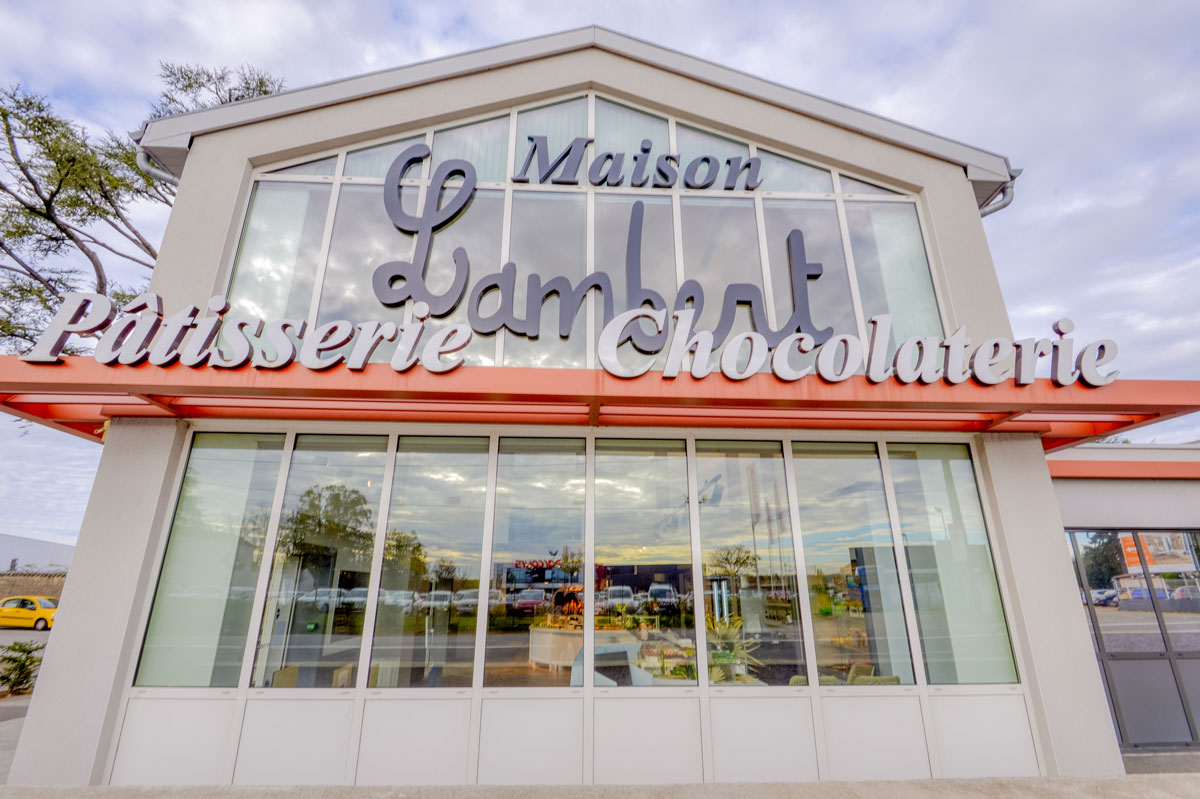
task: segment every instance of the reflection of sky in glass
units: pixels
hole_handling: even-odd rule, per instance
[[[688,166],[694,159],[704,156],[715,156],[719,172],[709,191],[723,191],[728,172],[727,159],[740,158],[742,166],[746,164],[749,158],[749,149],[746,144],[698,130],[679,123],[676,130],[677,146],[680,156],[678,185],[682,187],[685,183],[685,172]],[[703,182],[708,176],[708,164],[698,167],[696,179]],[[739,189],[744,189],[747,172],[742,172],[737,183]]]
[[[336,167],[337,156],[333,156],[273,170],[269,173],[274,174],[305,175],[322,176],[332,176]]]
[[[436,131],[433,140],[430,176],[442,162],[454,159],[466,160],[475,167],[477,180],[481,182],[504,182],[506,169],[509,116],[505,116],[494,119]]]
[[[425,137],[420,135],[349,152],[345,158],[344,175],[354,177],[383,178],[397,156],[414,144],[423,142]],[[420,169],[419,165],[410,169],[404,177],[415,178],[419,176]]]
[[[564,545],[582,553],[584,500],[584,443],[582,439],[536,439],[502,438],[500,442],[493,547],[493,563],[501,564],[517,559],[552,559],[551,549],[560,553]]]
[[[330,185],[260,182],[255,188],[242,237],[229,293],[233,312],[242,311],[269,321],[283,318],[306,319],[309,310],[331,189]]]
[[[612,282],[614,314],[627,308],[626,254],[632,209],[636,201],[643,202],[643,226],[641,243],[641,284],[643,288],[655,291],[663,298],[667,312],[671,311],[676,289],[673,223],[671,201],[668,197],[633,196],[598,194],[595,199],[595,270],[607,272]],[[631,366],[639,365],[649,357],[635,351],[632,342],[626,342],[618,351],[621,361]],[[602,304],[598,294],[594,300],[597,311],[596,335],[598,339],[603,329]],[[667,346],[655,357],[656,368],[661,369],[666,357]],[[645,320],[641,324],[647,333],[653,333],[653,324]]]
[[[783,325],[794,311],[792,276],[787,240],[792,230],[799,230],[803,235],[806,262],[821,264],[822,274],[817,279],[807,279],[808,304],[814,324],[819,328],[833,327],[835,333],[858,334],[835,203],[831,201],[807,200],[767,200],[762,201],[777,327]],[[815,353],[802,356],[794,350],[791,360],[796,369],[811,365],[815,360]],[[800,264],[798,279],[804,279],[805,268]]]
[[[888,451],[902,533],[904,539],[927,669],[932,683],[1015,683],[1016,673],[968,447],[960,444],[888,444]]]
[[[513,194],[509,260],[516,264],[514,314],[520,318],[526,315],[527,277],[532,274],[540,275],[543,285],[554,277],[565,276],[574,288],[586,273],[586,241],[585,232],[586,198],[583,194],[519,192]],[[536,340],[505,333],[504,362],[508,366],[585,368],[586,364],[586,305],[581,302],[575,315],[570,340],[562,340],[559,335],[560,307],[562,300],[555,296],[540,307],[541,330]]]
[[[607,566],[637,564],[690,564],[691,560],[685,453],[683,441],[646,441],[598,440],[596,446],[596,563]]]
[[[284,441],[283,434],[197,433],[194,437],[157,588],[135,683],[140,686],[199,687],[235,686],[239,676],[261,557]]]
[[[532,146],[529,136],[546,136],[548,148],[547,156],[549,164],[578,137],[587,137],[587,101],[584,97],[518,112],[517,119],[514,170],[519,172],[524,164]],[[536,183],[539,179],[537,158],[535,156],[527,174],[531,183]],[[581,163],[579,179],[585,180],[588,163],[586,159]]]
[[[761,191],[815,193],[832,193],[832,184],[831,175],[829,171],[759,149],[758,154],[761,164]]]

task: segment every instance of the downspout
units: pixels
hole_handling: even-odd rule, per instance
[[[1010,205],[1014,197],[1014,188],[1015,180],[1022,174],[1023,170],[1019,169],[1012,169],[1010,172],[1011,177],[1001,188],[1000,200],[989,204],[980,209],[980,214],[981,218],[1002,210]]]
[[[180,181],[177,177],[155,166],[151,160],[150,155],[139,142],[136,146],[136,165],[142,171],[155,179],[169,184],[173,186],[178,186]]]

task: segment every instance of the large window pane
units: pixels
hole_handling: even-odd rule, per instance
[[[312,184],[261,182],[255,185],[233,274],[229,295],[233,313],[241,311],[268,321],[287,318],[306,320],[309,311],[331,191],[329,184]]]
[[[540,276],[542,285],[559,276],[566,277],[574,288],[586,273],[586,196],[582,194],[553,193],[525,191],[513,193],[509,260],[516,264],[516,278],[514,312],[519,319],[526,316],[527,280],[532,273]],[[564,299],[556,295],[540,306],[540,334],[535,340],[505,332],[504,365],[509,366],[586,368],[586,305],[569,308],[574,317],[570,338],[565,340],[559,337],[560,309]]]
[[[1148,571],[1172,648],[1176,651],[1194,652],[1200,649],[1200,567],[1197,563],[1198,534],[1175,531],[1155,531],[1137,533],[1145,559],[1139,570],[1144,574]],[[1129,556],[1131,547],[1125,547],[1125,553]]]
[[[721,198],[704,198],[693,196],[681,198],[682,239],[685,278],[698,281],[704,291],[704,307],[695,322],[696,330],[716,331],[723,312],[723,300],[726,287],[732,283],[751,284],[762,294],[762,272],[753,200],[747,199]],[[738,305],[730,334],[752,330],[751,317],[745,306]],[[709,365],[718,369],[720,341],[714,341],[714,354]]]
[[[777,442],[696,442],[700,532],[705,581],[704,592],[710,682],[757,685],[807,685],[807,673],[804,662],[796,567],[784,472],[782,446]]]
[[[583,439],[502,438],[499,443],[492,554],[489,576],[489,608],[484,680],[486,686],[549,686],[582,685],[583,604],[581,572],[584,560],[585,444]]]
[[[397,229],[386,214],[383,199],[384,187],[343,185],[340,191],[317,319],[318,325],[338,320],[345,320],[358,324],[369,321],[391,321],[401,325],[404,317],[404,307],[388,308],[379,303],[372,286],[373,273],[376,268],[389,261],[410,261],[413,253],[413,238]],[[395,342],[382,342],[376,350],[376,360],[388,360],[395,347]],[[415,212],[418,188],[406,187],[403,193],[408,211]],[[342,349],[349,354],[352,343]]]
[[[596,442],[595,546],[596,578],[595,685],[693,685],[697,684],[694,603],[685,445],[683,441],[600,440]]]
[[[857,336],[858,330],[836,208],[832,201],[804,200],[764,200],[763,207],[776,325],[782,326],[798,307],[795,295],[808,297],[807,305],[814,325],[819,329],[832,328],[835,334],[845,333]],[[793,348],[790,359],[795,368],[814,365],[816,353],[802,354]],[[789,255],[788,239],[792,231],[800,231],[804,247],[802,264],[800,251]],[[821,275],[814,279],[807,278],[810,268],[806,264],[820,265]],[[807,285],[794,287],[793,280],[803,280]],[[798,260],[793,275],[792,256]]]
[[[968,447],[960,444],[888,444],[888,451],[928,677],[933,684],[1016,683],[1017,676]]]
[[[466,160],[475,167],[477,180],[481,182],[505,182],[507,164],[509,117],[505,116],[458,127],[436,131],[433,140],[430,174],[443,162],[454,159]]]
[[[135,681],[137,686],[194,687],[232,687],[238,684],[254,593],[284,442],[283,434],[247,434],[197,433],[194,438],[172,526]]]
[[[414,144],[423,142],[425,138],[422,134],[401,140],[352,151],[347,154],[343,172],[347,177],[360,177],[383,178],[394,161],[403,151]],[[419,176],[419,169],[415,169],[405,177],[414,178]]]
[[[252,684],[265,687],[354,687],[357,672],[376,523],[388,442],[385,436],[298,435],[287,480],[277,544],[275,548]]]
[[[641,303],[631,302],[627,277],[627,245],[633,208],[639,201],[642,205],[642,234],[639,244],[640,288],[658,293],[664,303],[657,306],[671,312],[676,289],[675,260],[672,205],[669,197],[626,196],[598,194],[595,199],[595,268],[609,275],[613,288],[613,305],[616,313],[628,308],[638,307]],[[636,351],[632,342],[627,342],[618,349],[618,358],[631,368],[641,364],[651,357]],[[595,332],[597,339],[603,330],[603,300],[598,296],[593,300],[597,311]],[[662,369],[668,347],[664,346],[654,360],[656,369]],[[654,324],[644,320],[639,323],[647,336],[654,334]]]
[[[594,152],[598,154],[605,153],[624,154],[625,158],[621,173],[624,177],[623,186],[633,186],[634,160],[635,154],[645,165],[641,174],[646,181],[643,186],[653,186],[657,156],[668,151],[668,123],[665,119],[632,109],[597,97]],[[641,141],[649,139],[653,147],[647,155],[641,156]]]
[[[1106,665],[1119,706],[1126,742],[1133,745],[1176,744],[1190,742],[1192,738],[1170,662],[1163,660],[1109,660]]]
[[[685,173],[688,166],[694,159],[706,156],[714,156],[718,173],[708,191],[723,191],[727,177],[729,167],[727,163],[728,159],[740,159],[740,164],[745,165],[749,159],[749,149],[746,144],[680,124],[676,128],[677,146],[680,156],[678,186],[685,187]],[[697,168],[696,180],[707,181],[709,165],[705,164]],[[737,183],[738,189],[745,189],[746,172],[742,172],[739,176]]]
[[[456,221],[435,234],[431,248],[427,284],[431,292],[438,295],[445,293],[453,282],[455,265],[452,253],[461,246],[466,252],[471,265],[462,301],[448,317],[428,321],[430,331],[423,340],[430,340],[433,330],[456,325],[470,327],[467,298],[471,287],[483,276],[497,271],[501,263],[501,241],[503,225],[504,192],[496,190],[477,190],[466,209]],[[473,332],[471,343],[458,353],[467,365],[495,365],[496,334],[484,335]],[[493,294],[481,301],[481,312],[485,315],[495,312],[498,302]]]
[[[827,170],[816,167],[759,149],[758,153],[761,163],[762,190],[774,192],[829,193],[833,191],[831,173]]]
[[[443,686],[471,686],[476,622],[479,603],[480,566],[488,459],[487,438],[422,437],[401,436],[398,443],[368,686],[374,687]]]
[[[941,336],[943,332],[915,206],[909,203],[847,202],[845,208],[865,319],[882,314],[892,314],[892,332],[888,356],[893,355],[898,344],[912,336]]]
[[[914,679],[881,469],[875,444],[867,443],[798,443],[792,444],[803,547],[821,684],[912,684]]]
[[[547,138],[548,151],[547,156],[550,163],[577,138],[587,136],[587,120],[588,112],[586,98],[578,98],[520,112],[517,117],[514,171],[520,171],[530,153],[531,143],[530,136],[543,136]],[[535,158],[527,174],[531,182],[537,182],[541,176],[537,173],[537,159]],[[581,183],[586,180],[586,170],[588,163],[585,158],[578,177]]]
[[[1132,535],[1113,531],[1079,532],[1075,533],[1079,554],[1079,563],[1094,608],[1102,646],[1108,653],[1163,652],[1165,648],[1158,621],[1151,604]]]

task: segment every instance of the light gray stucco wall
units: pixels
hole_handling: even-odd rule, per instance
[[[1054,487],[1065,526],[1075,528],[1200,528],[1200,481],[1182,480],[1108,479],[1055,479]]]
[[[136,628],[147,592],[153,591],[152,567],[184,441],[184,426],[172,420],[113,420],[107,438],[78,539],[75,558],[69,575],[9,777],[10,785],[97,784],[102,779],[115,720],[135,652]]]

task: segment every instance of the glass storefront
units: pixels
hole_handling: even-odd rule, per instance
[[[1074,561],[1082,597],[1120,742],[1126,749],[1200,746],[1200,538],[1199,532],[1176,530],[1068,530],[1068,550]]]
[[[135,684],[165,687],[236,686],[245,661],[255,688],[538,688],[672,686],[782,687],[1013,684],[1017,676],[969,449],[965,444],[606,437],[197,433],[193,439]],[[1182,608],[1195,574],[1156,578]],[[1168,627],[1179,648],[1194,644],[1186,618]],[[259,629],[250,630],[255,596],[262,613]],[[1133,645],[1126,627],[1118,625],[1113,638]],[[1137,644],[1161,652],[1162,636]],[[1121,590],[1146,595],[1127,580]]]

